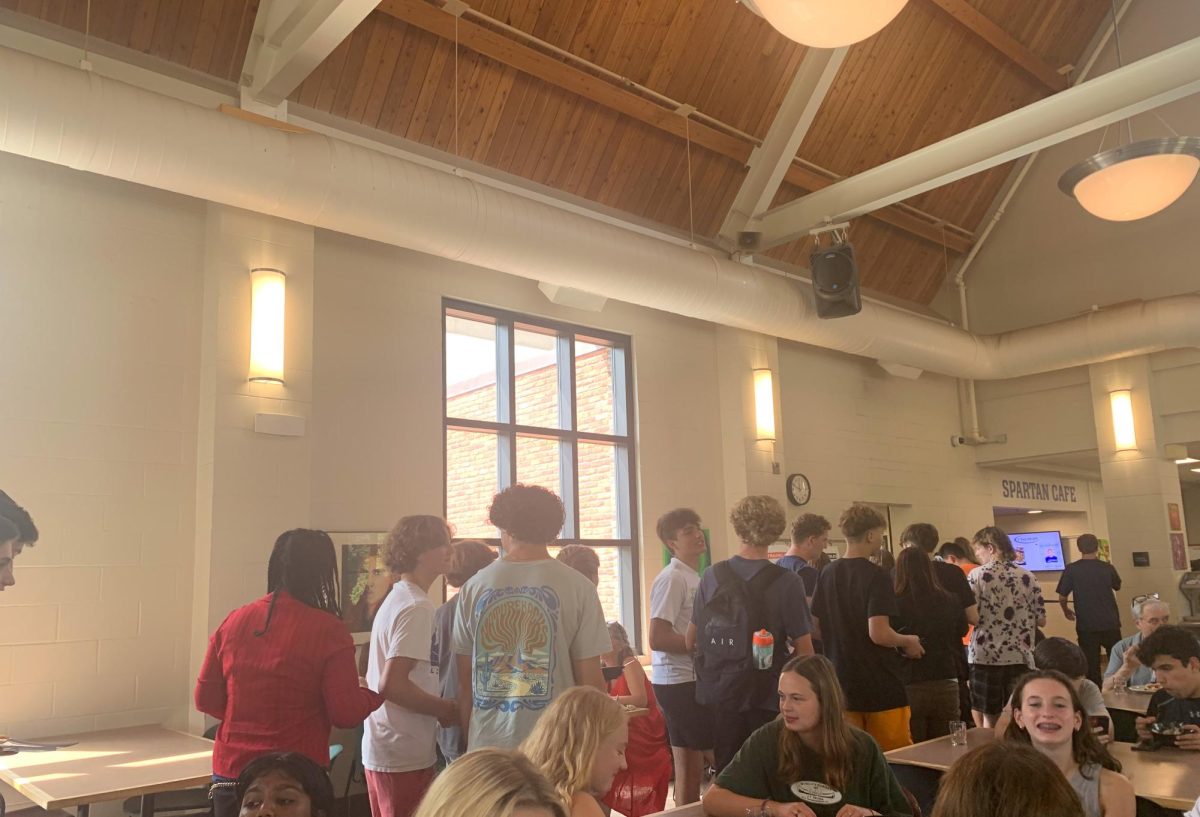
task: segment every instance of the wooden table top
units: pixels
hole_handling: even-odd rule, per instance
[[[55,742],[77,741],[77,745],[51,752],[26,752],[0,758],[0,779],[45,810],[56,809],[198,786],[211,781],[213,741],[156,726],[139,726],[53,738]]]
[[[1191,809],[1200,794],[1200,752],[1166,749],[1153,752],[1134,752],[1130,743],[1111,743],[1109,747],[1110,752],[1122,765],[1124,774],[1132,782],[1136,795],[1152,801],[1164,807],[1182,810]],[[968,745],[964,747],[953,747],[948,736],[884,753],[889,762],[944,771],[969,750],[995,740],[994,731],[986,729],[970,729],[968,733]]]
[[[1139,715],[1145,715],[1153,693],[1121,692],[1106,691],[1102,693],[1105,705],[1108,709],[1133,712]]]

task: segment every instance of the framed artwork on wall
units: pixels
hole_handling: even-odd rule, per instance
[[[343,621],[354,637],[356,644],[368,642],[375,614],[390,590],[393,582],[390,573],[382,562],[381,550],[387,536],[386,532],[346,531],[328,531],[335,544],[341,596],[339,600]]]
[[[1169,533],[1170,538],[1173,564],[1174,570],[1188,570],[1188,565],[1186,544],[1182,533]]]
[[[1167,503],[1167,507],[1169,526],[1169,530],[1175,532],[1182,532],[1182,522],[1179,503]]]

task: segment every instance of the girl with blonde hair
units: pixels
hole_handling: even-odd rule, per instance
[[[415,812],[414,817],[567,817],[557,792],[527,758],[515,751],[495,749],[481,749],[467,754],[453,763],[437,777]]]
[[[532,732],[521,745],[521,750],[546,777],[557,792],[566,813],[572,817],[605,817],[598,798],[609,791],[617,774],[626,768],[625,750],[628,739],[627,717],[622,705],[593,687],[576,686],[569,689],[556,699],[537,722]]]

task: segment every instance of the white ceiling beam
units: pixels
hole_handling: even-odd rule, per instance
[[[258,104],[272,108],[281,104],[328,55],[350,35],[378,4],[378,0],[262,0],[259,6],[242,75],[242,84],[247,90],[246,96]]]
[[[1200,92],[1200,38],[1196,38],[1088,81],[1020,109],[768,211],[760,217],[763,249],[792,241],[821,224],[854,218],[1121,120]]]
[[[762,144],[753,151],[748,162],[749,170],[725,219],[719,234],[730,245],[736,245],[738,234],[751,228],[755,215],[764,211],[770,206],[799,148],[829,91],[849,48],[827,49],[810,48],[805,55]]]

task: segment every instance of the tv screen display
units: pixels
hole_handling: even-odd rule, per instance
[[[1010,534],[1010,538],[1017,555],[1016,564],[1031,571],[1059,571],[1065,569],[1061,535],[1059,531],[1046,531]]]

